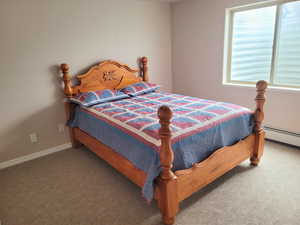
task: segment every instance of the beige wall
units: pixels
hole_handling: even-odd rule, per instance
[[[232,102],[249,107],[254,108],[255,88],[227,86],[222,85],[223,61],[224,30],[225,8],[256,2],[252,0],[188,0],[172,4],[172,59],[173,83],[174,91],[198,97]],[[300,132],[300,91],[286,91],[274,90],[268,90],[267,96],[268,98],[266,106],[266,125],[291,131]]]
[[[0,27],[1,31],[0,52],[0,100],[1,106],[0,113],[1,117],[0,134],[0,162],[8,160],[68,142],[67,134],[58,133],[57,124],[65,122],[64,111],[62,102],[63,98],[59,82],[58,65],[63,62],[69,63],[73,74],[80,72],[88,66],[102,60],[112,58],[136,67],[136,57],[145,55],[149,57],[150,63],[150,80],[160,84],[167,90],[172,90],[170,19],[170,5],[166,3],[132,0],[74,0],[70,1],[64,0],[1,0],[0,5]],[[39,143],[31,144],[28,135],[33,132],[38,133]]]

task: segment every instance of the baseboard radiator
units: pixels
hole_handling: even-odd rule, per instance
[[[264,128],[266,132],[266,139],[268,139],[284,143],[300,147],[300,133],[296,133],[283,130],[266,126]]]

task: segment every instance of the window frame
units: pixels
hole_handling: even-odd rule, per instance
[[[282,5],[286,3],[300,1],[298,0],[272,0],[270,1],[260,2],[226,9],[225,26],[224,48],[223,71],[223,84],[228,85],[228,84],[244,86],[247,85],[255,85],[255,82],[245,81],[231,80],[231,69],[232,51],[233,31],[234,17],[234,13],[244,11],[266,7],[273,6],[277,6],[276,8],[275,27],[273,41],[273,50],[272,55],[270,75],[270,79],[268,82],[269,86],[282,89],[293,89],[300,90],[300,86],[287,85],[274,83],[275,65],[277,57],[278,38],[279,32],[280,14]]]

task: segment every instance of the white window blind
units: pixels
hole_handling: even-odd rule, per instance
[[[278,24],[277,55],[275,60],[274,83],[280,85],[280,84],[287,85],[291,85],[300,86],[300,1],[296,2],[292,2],[288,3],[282,5],[280,11],[280,20]]]
[[[240,7],[236,9],[230,9],[228,14],[227,41],[227,51],[225,54],[225,66],[227,66],[224,76],[226,82],[231,83],[242,83],[240,84],[254,83],[259,80],[266,80],[271,85],[275,86],[292,87],[300,88],[300,1],[290,1],[283,0],[279,1],[273,1],[268,3],[258,4],[251,6]]]

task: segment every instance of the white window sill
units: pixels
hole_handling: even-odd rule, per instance
[[[273,86],[269,85],[268,88],[270,90],[278,91],[283,92],[296,93],[300,93],[300,88],[296,88],[282,87]],[[230,83],[227,82],[222,84],[225,86],[232,86],[242,88],[249,88],[251,89],[256,88],[255,84],[246,84]]]

